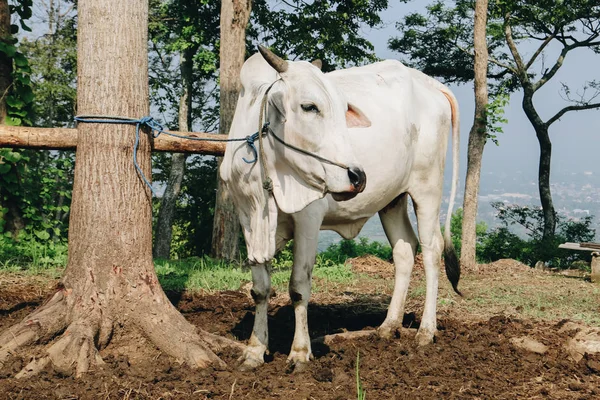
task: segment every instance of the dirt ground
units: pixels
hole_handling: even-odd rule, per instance
[[[49,370],[34,378],[18,380],[12,377],[41,349],[31,348],[16,355],[0,373],[0,399],[190,399],[357,399],[357,374],[356,361],[359,353],[359,377],[368,399],[515,399],[520,398],[579,399],[600,398],[600,356],[586,354],[576,363],[563,346],[573,334],[572,329],[564,329],[566,322],[561,320],[525,318],[512,308],[470,311],[468,304],[477,302],[475,290],[463,300],[449,293],[447,283],[442,283],[440,299],[453,299],[440,305],[438,320],[439,331],[434,344],[420,349],[414,343],[414,328],[418,327],[423,299],[419,293],[409,296],[403,334],[394,340],[386,340],[374,336],[313,347],[315,359],[303,373],[289,373],[285,362],[293,337],[293,312],[286,294],[280,292],[272,300],[270,310],[270,355],[262,368],[254,372],[204,370],[195,372],[179,365],[133,333],[120,332],[101,354],[108,365],[78,379],[60,376]],[[315,294],[309,308],[309,322],[312,338],[327,334],[373,328],[383,321],[391,290],[392,266],[373,257],[353,261],[353,269],[365,278],[351,285],[326,285],[314,282],[323,289]],[[244,341],[250,337],[253,319],[253,305],[246,289],[206,294],[168,293],[171,299],[190,322],[211,332]],[[21,319],[41,303],[55,284],[53,280],[0,274],[0,331]],[[536,282],[544,272],[536,271],[511,260],[504,260],[470,274],[473,282],[488,278],[507,286],[528,280]],[[526,336],[548,347],[544,354],[521,349],[510,340]],[[235,366],[237,354],[227,351],[219,355],[231,366]],[[422,270],[417,265],[412,285],[422,282]],[[586,287],[592,284],[579,279],[576,284]]]

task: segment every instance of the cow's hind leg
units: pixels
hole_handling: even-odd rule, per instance
[[[308,327],[307,307],[311,294],[312,272],[315,261],[318,242],[318,234],[322,219],[318,207],[308,207],[294,215],[294,263],[289,285],[289,294],[294,308],[295,318],[295,333],[288,360],[291,368],[297,371],[301,370],[312,357],[311,345]]]
[[[253,286],[251,290],[251,294],[256,304],[253,330],[248,345],[240,359],[241,363],[239,369],[243,371],[252,370],[264,364],[264,354],[268,347],[268,324],[267,322],[268,304],[271,288],[271,281],[269,271],[267,265],[263,264],[259,264],[251,267],[252,272]]]
[[[430,192],[423,190],[418,196],[411,193],[415,206],[417,218],[419,237],[421,247],[426,278],[426,294],[424,311],[416,338],[419,345],[426,345],[432,343],[437,329],[436,316],[439,276],[443,246],[443,240],[440,227],[439,216],[441,195],[434,190]]]
[[[408,194],[403,194],[379,212],[380,218],[387,237],[393,249],[393,256],[395,267],[395,279],[394,290],[385,321],[382,324],[378,329],[379,335],[386,338],[392,338],[402,326],[405,302],[415,257],[418,240],[411,225],[407,212]]]

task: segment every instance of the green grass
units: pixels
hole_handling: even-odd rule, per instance
[[[360,353],[361,352],[357,351],[356,366],[355,365],[356,384],[357,396],[357,400],[366,400],[366,390],[363,388],[362,383],[360,379]]]
[[[159,281],[164,290],[172,290],[177,291],[188,290],[192,291],[201,290],[211,291],[226,290],[238,290],[242,283],[251,280],[251,276],[250,271],[245,271],[238,265],[217,261],[207,257],[201,258],[193,258],[182,260],[155,260],[155,267]]]
[[[600,289],[582,281],[555,275],[534,275],[528,280],[523,280],[518,284],[500,285],[488,281],[464,280],[464,286],[470,294],[468,299],[462,303],[468,310],[475,311],[486,309],[489,313],[494,310],[512,310],[522,317],[550,320],[563,319],[577,320],[593,326],[600,326],[600,316],[598,312],[598,302],[600,298]]]
[[[155,262],[158,279],[165,290],[211,291],[226,290],[237,290],[245,283],[251,281],[251,271],[235,264],[230,264],[213,260],[207,257],[182,260],[159,260]],[[313,275],[324,287],[328,283],[343,283],[355,281],[357,277],[347,265],[340,264],[326,267],[319,266],[315,267]],[[272,287],[278,292],[287,290],[291,269],[273,269],[271,276]],[[319,283],[313,286],[313,291],[319,291]]]

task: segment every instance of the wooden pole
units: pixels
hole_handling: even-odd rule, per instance
[[[598,252],[592,252],[591,269],[591,273],[590,278],[592,283],[599,284],[600,284],[600,253]]]
[[[0,125],[0,147],[63,150],[75,150],[77,146],[77,129],[61,128],[35,128],[29,127]],[[226,146],[225,142],[199,141],[181,139],[163,134],[153,140],[152,151],[159,152],[169,152],[190,153],[223,156]],[[171,132],[180,135],[211,139],[223,140],[225,136],[216,134],[189,132]],[[132,134],[130,142],[133,147],[134,138]]]

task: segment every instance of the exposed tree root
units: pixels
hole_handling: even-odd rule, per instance
[[[94,342],[94,335],[95,331],[92,327],[81,324],[73,324],[65,331],[60,339],[59,339],[46,350],[47,355],[39,359],[34,359],[15,376],[18,378],[24,378],[33,376],[39,373],[50,363],[55,371],[65,375],[72,375],[75,371],[75,376],[79,377],[86,372],[88,372],[92,366],[99,366],[105,364],[97,351]]]
[[[245,345],[239,342],[217,335],[208,332],[198,328],[198,332],[201,338],[210,348],[214,352],[218,352],[225,348],[231,348],[243,351],[246,347]]]
[[[340,333],[322,336],[314,339],[310,342],[314,345],[324,344],[325,345],[330,345],[335,342],[340,341],[353,340],[365,337],[368,337],[377,335],[385,339],[390,339],[394,336],[382,336],[379,330],[362,330],[360,331],[348,331]],[[394,335],[403,336],[409,335],[410,336],[415,336],[417,330],[412,328],[406,328],[402,327],[397,329],[393,332]]]
[[[363,330],[359,331],[350,331],[318,337],[312,340],[312,344],[321,344],[330,345],[337,341],[354,340],[360,338],[372,336],[376,335],[378,331],[372,330]]]
[[[26,345],[49,342],[58,335],[63,334],[51,343],[40,358],[33,359],[15,376],[19,378],[31,377],[50,367],[60,374],[79,376],[104,364],[98,350],[108,344],[112,335],[115,323],[135,326],[155,345],[162,351],[193,368],[213,367],[226,370],[227,366],[215,353],[226,347],[242,350],[246,347],[238,342],[209,333],[190,324],[169,302],[154,296],[142,297],[135,307],[131,307],[129,313],[121,312],[119,320],[115,321],[111,316],[123,311],[117,299],[111,308],[97,302],[98,297],[93,293],[85,299],[91,298],[92,302],[82,302],[82,296],[75,301],[69,290],[61,289],[50,300],[19,323],[10,328],[0,335],[0,369],[8,358],[18,353],[18,349]]]
[[[154,304],[155,315],[151,316],[137,316],[136,323],[142,331],[159,349],[192,368],[205,368],[211,366],[218,369],[226,369],[227,365],[210,349],[210,342],[220,348],[219,342],[215,338],[215,334],[205,340],[204,335],[200,336],[193,325],[188,322],[170,303],[161,305]],[[225,339],[220,343],[226,343]]]
[[[41,340],[48,340],[63,331],[67,325],[66,320],[67,311],[66,300],[67,292],[61,289],[45,304],[36,310],[22,321],[6,330],[4,333],[0,334],[0,369],[11,355],[16,354],[19,348]]]

